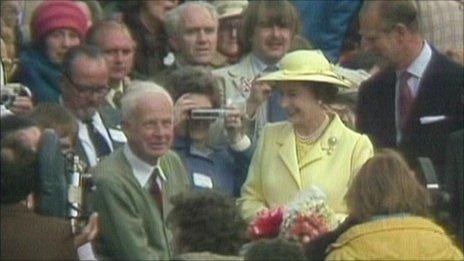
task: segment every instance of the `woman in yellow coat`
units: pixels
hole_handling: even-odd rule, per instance
[[[399,154],[391,150],[383,150],[367,161],[353,181],[346,195],[346,200],[350,217],[357,219],[360,224],[353,226],[343,233],[331,247],[327,260],[463,260],[463,255],[442,228],[426,217],[430,200],[428,192],[416,179],[413,173]]]
[[[347,128],[342,122],[337,115],[329,113],[324,105],[334,99],[339,87],[347,87],[348,83],[335,73],[332,66],[320,51],[312,51],[302,50],[287,54],[280,62],[280,70],[262,77],[257,81],[269,82],[280,90],[282,94],[281,104],[288,114],[288,121],[270,124],[264,128],[250,166],[247,179],[242,187],[241,196],[238,200],[244,218],[249,221],[261,210],[283,206],[292,201],[297,194],[313,185],[319,188],[326,194],[328,205],[338,214],[342,217],[346,216],[346,208],[343,198],[350,182],[364,162],[373,155],[373,149],[368,137],[357,133]]]

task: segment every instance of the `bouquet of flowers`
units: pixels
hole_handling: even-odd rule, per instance
[[[301,192],[292,203],[285,207],[272,210],[268,210],[261,212],[249,226],[248,233],[252,239],[266,238],[280,236],[287,239],[296,241],[306,245],[313,239],[334,229],[338,224],[335,214],[326,204],[326,196],[321,190],[313,186],[306,191]]]

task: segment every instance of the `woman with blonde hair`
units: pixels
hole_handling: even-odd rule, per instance
[[[377,260],[429,260],[433,259],[448,260],[462,260],[463,256],[459,249],[455,246],[444,230],[426,217],[430,203],[430,197],[427,190],[417,180],[415,174],[408,166],[404,159],[396,151],[386,149],[380,151],[365,163],[353,181],[345,197],[350,217],[357,219],[361,223],[352,227],[342,234],[331,247],[331,251],[327,257],[328,260],[349,260],[354,259]]]

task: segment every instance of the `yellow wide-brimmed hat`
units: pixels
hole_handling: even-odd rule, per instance
[[[263,76],[257,79],[260,81],[272,82],[293,81],[321,82],[333,84],[339,87],[346,88],[350,88],[352,84],[342,76],[336,73],[332,64],[328,61],[320,50],[298,50],[287,54],[280,60],[280,70]]]
[[[237,16],[241,15],[243,11],[247,8],[248,4],[248,0],[217,0],[212,2],[214,6],[215,6],[218,13],[218,19],[222,19],[230,17]]]

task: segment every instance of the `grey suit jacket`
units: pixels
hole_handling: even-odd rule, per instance
[[[101,225],[101,237],[102,255],[113,259],[136,260],[165,260],[170,258],[171,254],[169,243],[171,236],[165,225],[165,219],[172,207],[169,202],[169,197],[188,190],[190,186],[186,172],[179,157],[174,152],[170,151],[160,159],[160,164],[166,177],[166,181],[163,185],[162,191],[163,197],[163,217],[159,212],[155,202],[148,191],[142,187],[133,174],[131,167],[123,152],[121,147],[98,164],[93,171],[96,187],[94,202],[95,209],[99,214]]]

